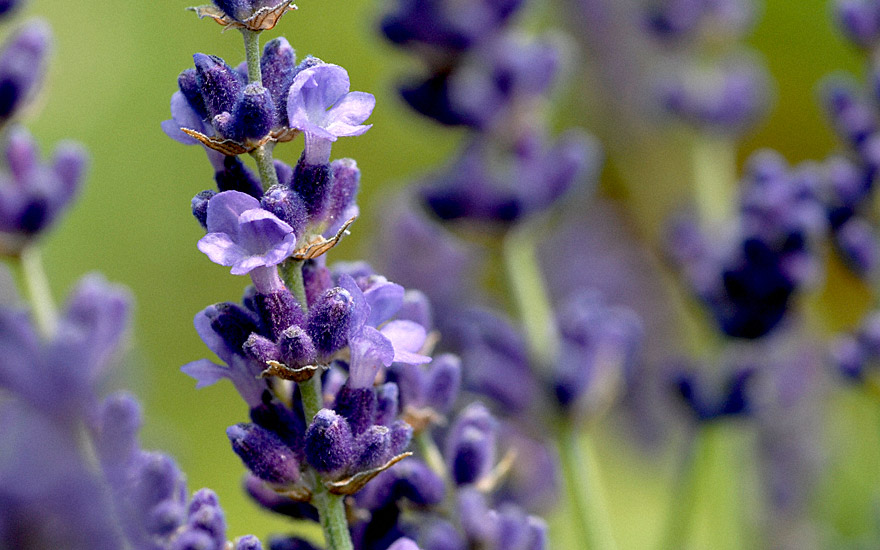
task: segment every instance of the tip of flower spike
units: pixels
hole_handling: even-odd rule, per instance
[[[290,0],[284,0],[275,5],[260,8],[251,12],[250,16],[243,19],[237,17],[233,14],[229,14],[215,5],[205,5],[186,8],[195,12],[200,19],[211,18],[224,27],[224,31],[231,28],[242,29],[258,32],[274,28],[285,13],[299,9]]]

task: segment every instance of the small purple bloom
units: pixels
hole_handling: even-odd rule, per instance
[[[290,127],[303,131],[307,140],[304,156],[307,164],[314,165],[326,164],[329,160],[330,144],[339,137],[362,135],[372,126],[362,124],[370,115],[375,105],[374,95],[363,92],[351,92],[348,74],[341,66],[323,63],[303,70],[295,77],[289,93],[287,107]]]
[[[296,248],[296,236],[289,225],[261,207],[259,201],[249,195],[235,191],[227,191],[218,194],[210,200],[207,212],[207,222],[208,234],[199,241],[198,248],[214,262],[226,266],[232,266],[231,273],[237,275],[247,274],[258,268],[272,268],[286,259]],[[261,289],[256,277],[255,284],[262,293],[273,289]]]
[[[20,107],[34,96],[45,74],[46,63],[51,42],[51,32],[47,22],[40,20],[33,20],[9,39],[0,53],[0,120],[5,120],[13,116]]]

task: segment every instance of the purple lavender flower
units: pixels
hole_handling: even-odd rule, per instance
[[[51,42],[51,32],[49,26],[43,21],[38,19],[31,21],[8,40],[0,53],[0,122],[10,118],[28,101],[35,95],[46,71],[46,63]]]
[[[54,332],[47,342],[42,342],[27,315],[22,312],[0,308],[0,323],[4,327],[0,334],[0,385],[46,414],[60,417],[82,414],[96,403],[96,390],[119,347],[126,328],[130,302],[129,294],[120,287],[107,283],[100,275],[84,277],[72,294]]]
[[[363,92],[350,92],[349,78],[346,70],[337,65],[322,63],[300,71],[294,79],[288,96],[287,109],[290,127],[305,132],[306,146],[303,157],[307,165],[323,165],[329,162],[331,144],[339,137],[362,135],[372,126],[362,124],[370,115],[375,105],[374,95]]]
[[[27,2],[24,0],[2,0],[0,3],[0,17],[4,18],[9,16],[18,10],[18,9]]]
[[[79,193],[88,156],[80,145],[69,142],[58,146],[50,163],[42,164],[36,143],[25,129],[17,127],[9,132],[4,152],[9,171],[0,175],[0,253],[15,254],[49,228]]]
[[[225,378],[231,380],[240,394],[251,408],[260,405],[262,393],[267,385],[256,377],[264,370],[265,366],[243,352],[242,347],[252,332],[258,331],[255,321],[240,308],[232,304],[216,304],[196,314],[194,322],[196,330],[206,346],[222,360],[226,366],[218,365],[207,359],[197,360],[181,367],[181,371],[197,380],[197,388],[209,386]]]
[[[411,321],[397,320],[386,323],[389,317],[397,308],[387,307],[389,303],[397,303],[398,309],[402,301],[402,292],[399,299],[381,291],[394,283],[383,282],[364,293],[353,278],[344,274],[339,280],[339,285],[350,293],[354,301],[354,307],[350,324],[349,344],[351,348],[350,383],[352,388],[368,387],[373,385],[373,381],[381,366],[389,366],[394,362],[413,364],[420,364],[430,361],[429,357],[417,353],[426,339],[426,331],[423,327]],[[375,328],[381,323],[385,323],[381,328]]]
[[[863,0],[836,0],[834,7],[838,25],[843,32],[852,42],[861,47],[868,48],[875,44],[880,36],[880,6],[875,2]]]
[[[197,247],[214,262],[225,266],[232,266],[231,273],[237,275],[250,274],[258,291],[265,295],[281,288],[282,283],[278,277],[276,266],[287,258],[295,250],[297,237],[290,226],[262,208],[259,201],[249,195],[235,191],[225,191],[214,196],[208,204],[206,221],[208,234],[200,240]]]

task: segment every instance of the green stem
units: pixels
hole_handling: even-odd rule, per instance
[[[312,501],[319,511],[320,521],[324,534],[326,543],[329,550],[354,550],[348,526],[344,501],[344,496],[331,494],[324,486],[319,477]]]
[[[307,300],[305,292],[302,270],[303,261],[290,258],[281,264],[281,278],[285,284],[304,309],[307,308]]]
[[[20,256],[20,261],[23,277],[23,281],[32,309],[36,324],[41,334],[47,338],[51,337],[54,333],[57,322],[57,312],[43,265],[39,249],[35,246],[29,246],[22,250]]]
[[[255,149],[250,153],[256,162],[262,185],[264,190],[279,183],[273,160],[273,143],[269,142]],[[241,31],[244,38],[249,83],[261,85],[262,81],[260,59],[261,55],[259,43],[260,33],[243,29]]]
[[[425,430],[415,435],[414,442],[422,457],[430,468],[438,475],[445,480],[448,477],[444,460],[435,442],[431,436],[429,431]]]
[[[251,151],[250,154],[256,162],[262,185],[264,191],[275,185],[279,184],[277,173],[275,169],[272,151],[274,144],[270,141]]]
[[[728,422],[717,421],[701,425],[683,461],[672,492],[673,496],[667,517],[665,532],[659,548],[663,550],[676,550],[687,547],[688,538],[692,531],[698,502],[707,513],[707,518],[710,522],[714,548],[738,548],[740,519],[735,476],[741,473],[736,464],[730,463],[737,457],[733,446],[737,441],[728,437],[731,427]]]
[[[321,393],[321,384],[320,375],[316,374],[313,378],[305,382],[298,383],[303,404],[304,412],[307,423],[311,423],[315,416],[322,407],[323,400]]]
[[[583,541],[580,547],[586,550],[612,550],[616,548],[611,529],[610,521],[595,455],[592,449],[590,439],[580,434],[573,424],[566,422],[560,429],[557,436],[561,465],[570,505],[570,514],[574,529],[579,533],[575,540]]]
[[[261,84],[262,80],[260,60],[261,55],[259,42],[260,40],[260,32],[256,32],[246,29],[241,29],[244,40],[249,83]]]
[[[736,164],[736,149],[733,141],[727,137],[704,134],[696,137],[693,144],[692,156],[695,199],[701,220],[704,224],[710,227],[716,226],[729,217],[735,205],[736,181],[737,177]]]
[[[549,369],[555,361],[559,345],[559,340],[550,299],[537,257],[537,242],[538,232],[534,224],[525,223],[509,231],[502,244],[503,259],[512,295],[525,331],[531,358],[536,365],[543,369]]]

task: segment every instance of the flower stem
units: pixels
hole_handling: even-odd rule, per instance
[[[435,442],[427,429],[415,435],[414,440],[415,445],[419,451],[426,464],[439,476],[444,480],[448,478],[445,465],[444,460]]]
[[[262,84],[262,78],[260,60],[261,55],[259,43],[260,33],[246,29],[241,30],[244,39],[249,83]],[[266,190],[270,187],[279,183],[274,164],[272,150],[274,145],[271,141],[255,149],[250,153],[256,162],[263,189]]]
[[[697,502],[706,503],[709,519],[713,521],[712,530],[715,547],[737,548],[740,541],[739,523],[740,517],[736,498],[737,482],[731,477],[738,475],[740,469],[730,461],[735,458],[734,446],[740,442],[730,438],[732,426],[725,422],[715,422],[701,425],[678,474],[668,514],[664,536],[659,547],[662,550],[671,550],[685,548],[693,526]]]
[[[736,149],[733,141],[726,137],[707,135],[698,135],[694,141],[692,155],[695,198],[701,221],[706,226],[713,227],[724,221],[730,214],[735,201],[736,183]]]
[[[343,495],[333,495],[324,485],[321,476],[315,473],[314,492],[312,498],[312,503],[318,510],[321,524],[328,550],[353,550],[353,545],[349,531]],[[311,380],[297,384],[300,390],[306,421],[310,422],[319,411],[322,404],[320,375],[316,375]]]
[[[52,297],[48,280],[43,265],[39,249],[35,246],[27,246],[20,253],[20,262],[23,282],[32,308],[34,319],[39,331],[44,337],[49,338],[54,334],[57,323],[57,311]]]
[[[344,496],[331,494],[323,485],[319,476],[312,502],[319,511],[320,520],[328,550],[353,550],[353,545],[348,527],[344,501]]]
[[[273,151],[274,144],[270,141],[250,152],[250,154],[256,162],[262,185],[264,191],[275,185],[280,184],[274,164]]]
[[[259,42],[260,37],[260,33],[246,29],[241,29],[244,40],[249,83],[261,84],[262,80],[260,60],[261,55]]]
[[[572,423],[564,422],[557,435],[561,465],[569,501],[570,514],[574,529],[578,531],[577,540],[582,541],[582,548],[589,550],[614,550],[616,546],[611,530],[609,517],[601,481],[590,439],[580,433]]]
[[[311,422],[322,407],[321,384],[320,375],[316,375],[308,381],[298,383],[302,400],[305,417],[307,424]]]
[[[302,272],[303,261],[290,258],[281,264],[281,274],[283,282],[300,303],[304,310],[308,308]]]
[[[529,352],[533,363],[542,369],[549,369],[556,358],[558,347],[558,335],[549,296],[537,257],[537,237],[539,232],[534,224],[526,222],[510,230],[502,243],[502,254],[510,289],[522,323],[528,343]]]

